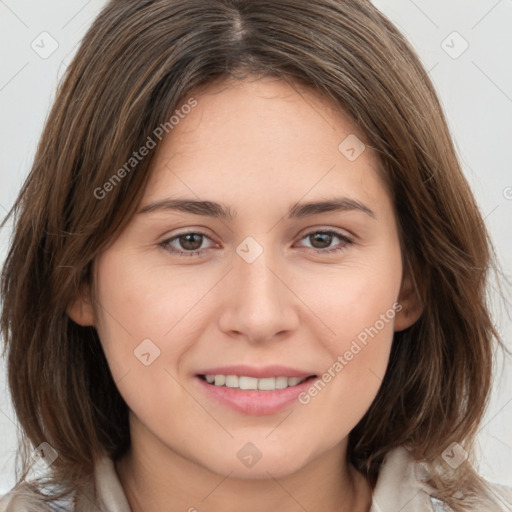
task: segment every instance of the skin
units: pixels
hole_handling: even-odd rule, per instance
[[[117,471],[133,511],[219,511],[369,511],[372,489],[346,458],[348,434],[367,411],[376,395],[387,366],[394,331],[408,328],[421,314],[403,267],[396,221],[390,197],[376,169],[380,163],[371,147],[351,162],[337,147],[351,133],[364,142],[364,136],[329,100],[271,77],[212,85],[193,96],[199,104],[161,141],[141,206],[169,197],[217,201],[229,206],[237,215],[234,221],[169,210],[138,214],[94,263],[94,300],[86,296],[72,304],[67,313],[80,325],[95,325],[116,383],[130,409],[131,449],[117,464]],[[195,374],[202,368],[243,363],[258,367],[273,364],[286,365],[320,375],[350,348],[352,341],[398,301],[402,308],[307,405],[295,402],[278,413],[251,417],[213,401],[200,387]],[[374,216],[358,210],[328,212],[298,219],[285,219],[289,207],[295,203],[329,199],[335,195],[357,200],[373,210]],[[178,234],[200,231],[208,236],[193,241],[203,254],[180,257],[159,244]],[[135,348],[147,337],[160,349],[160,356],[146,367],[134,355]],[[261,255],[250,264],[235,251],[249,235],[264,249]],[[253,467],[245,467],[236,454],[250,440],[263,456]],[[322,242],[307,234],[333,228],[351,240],[349,244],[336,236]],[[171,242],[174,249],[193,252],[182,237]]]

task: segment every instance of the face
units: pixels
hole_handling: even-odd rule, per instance
[[[117,386],[131,411],[131,427],[155,453],[173,454],[215,472],[245,478],[286,475],[329,453],[343,453],[349,433],[371,405],[386,370],[394,331],[407,327],[414,321],[402,296],[402,260],[392,203],[378,172],[378,160],[372,149],[363,145],[364,136],[327,100],[273,78],[213,85],[193,96],[197,104],[183,115],[159,145],[152,173],[137,215],[95,262],[94,308],[75,304],[68,312],[78,323],[95,325]]]

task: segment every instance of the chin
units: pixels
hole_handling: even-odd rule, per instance
[[[219,454],[218,458],[208,461],[203,460],[197,462],[208,470],[224,476],[229,474],[231,478],[246,480],[277,478],[282,478],[292,474],[300,470],[309,462],[304,456],[304,449],[300,446],[293,448],[275,450],[270,447],[262,447],[261,451],[257,450],[254,446],[244,444],[242,449],[233,450],[233,457],[226,457],[226,452]],[[290,455],[296,450],[295,457]]]

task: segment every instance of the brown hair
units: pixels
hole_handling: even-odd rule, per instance
[[[395,27],[367,0],[157,0],[153,1],[111,1],[93,23],[67,71],[46,124],[31,171],[9,215],[15,213],[15,231],[0,281],[3,306],[1,325],[8,355],[8,376],[14,406],[24,433],[20,482],[28,475],[30,449],[46,441],[60,454],[50,468],[50,480],[66,493],[84,485],[92,475],[95,461],[105,454],[115,459],[125,452],[130,442],[126,406],[113,381],[95,328],[78,326],[66,314],[67,307],[91,279],[94,260],[131,219],[145,190],[153,153],[137,164],[102,200],[95,194],[149,137],[194,90],[218,80],[251,74],[279,76],[291,84],[300,83],[333,100],[357,124],[378,156],[395,206],[406,273],[411,276],[424,308],[419,321],[404,331],[395,333],[388,369],[374,403],[349,436],[349,459],[374,486],[383,457],[394,447],[406,445],[414,457],[430,463],[432,492],[458,511],[472,503],[472,496],[484,493],[485,484],[467,462],[456,471],[441,472],[441,452],[454,440],[470,451],[487,402],[491,383],[494,342],[501,343],[491,320],[486,300],[488,272],[494,259],[486,228],[462,171],[435,90],[413,49]]]

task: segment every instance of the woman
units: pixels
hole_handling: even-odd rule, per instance
[[[161,0],[152,2],[111,1],[93,24],[69,68],[45,128],[31,172],[14,207],[17,225],[2,277],[2,326],[8,357],[10,390],[25,439],[19,485],[4,498],[5,510],[154,510],[327,510],[338,511],[455,510],[507,510],[508,491],[483,481],[471,466],[473,441],[489,395],[494,343],[500,343],[484,299],[492,252],[485,226],[461,169],[433,86],[409,44],[383,15],[366,1]],[[38,481],[27,479],[33,459],[48,469]]]

